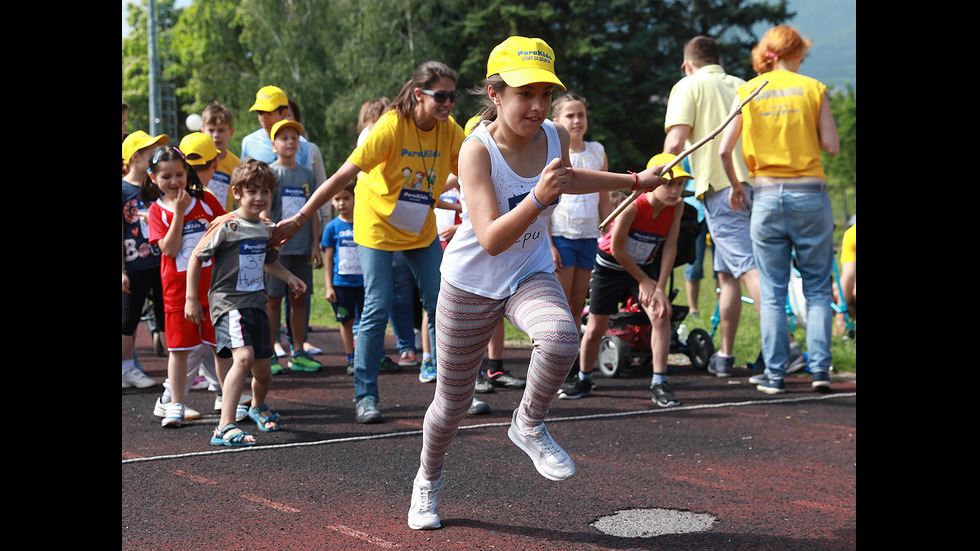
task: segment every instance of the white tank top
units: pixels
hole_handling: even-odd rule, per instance
[[[572,194],[564,195],[560,204],[556,209],[551,219],[551,235],[564,237],[570,239],[583,239],[592,238],[597,239],[600,235],[598,228],[600,223],[598,210],[599,198],[598,192],[583,194]],[[604,148],[600,142],[584,142],[585,150],[581,152],[569,152],[571,165],[575,168],[585,168],[602,171],[605,160]]]
[[[442,277],[452,286],[471,293],[494,299],[503,299],[511,296],[525,279],[536,273],[553,273],[555,268],[547,229],[550,218],[558,202],[548,206],[510,248],[495,257],[488,254],[476,237],[469,216],[465,196],[461,195],[461,225],[447,246],[441,266]],[[541,174],[528,179],[515,174],[506,163],[482,120],[467,139],[479,139],[488,149],[491,161],[491,175],[500,214],[505,214],[522,201],[538,182]],[[547,163],[556,157],[561,158],[561,144],[553,122],[546,119],[542,125],[548,144]]]

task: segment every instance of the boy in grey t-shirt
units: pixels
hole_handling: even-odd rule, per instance
[[[271,383],[271,333],[266,306],[264,274],[269,274],[285,282],[294,295],[302,296],[306,289],[305,283],[287,270],[278,261],[278,250],[267,250],[272,223],[260,215],[270,202],[277,181],[268,164],[249,158],[233,170],[230,186],[240,208],[216,219],[195,248],[188,262],[187,281],[195,287],[187,290],[185,297],[185,318],[198,324],[204,314],[197,293],[203,261],[213,259],[212,278],[209,293],[210,311],[216,334],[218,357],[233,357],[233,362],[227,373],[219,373],[224,403],[238,403],[247,375],[252,374],[252,406],[247,413],[262,431],[280,431],[279,414],[270,412],[265,402]],[[250,446],[256,444],[255,438],[235,424],[235,408],[225,407],[211,439],[211,444],[223,446]]]
[[[280,263],[290,272],[303,280],[307,287],[306,296],[290,296],[287,300],[286,315],[292,351],[288,360],[288,368],[297,371],[317,371],[323,367],[306,352],[306,343],[311,293],[313,289],[313,268],[322,266],[322,253],[316,242],[320,234],[319,216],[315,213],[310,224],[305,226],[291,239],[280,246]],[[278,158],[269,165],[277,180],[271,203],[263,213],[274,223],[295,216],[318,186],[312,171],[298,163],[296,158],[303,129],[301,124],[287,119],[277,122],[269,133]],[[270,276],[265,276],[268,299],[268,310],[274,346],[278,343],[281,304],[288,293],[284,283]],[[282,370],[278,361],[273,366],[274,374]]]

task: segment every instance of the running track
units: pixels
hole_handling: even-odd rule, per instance
[[[634,374],[614,379],[597,378],[597,394],[581,400],[555,400],[548,423],[551,433],[576,461],[576,476],[557,484],[538,475],[528,459],[505,435],[521,391],[502,389],[482,397],[493,407],[491,414],[467,418],[448,454],[440,509],[443,529],[414,532],[405,521],[420,450],[421,421],[435,386],[418,382],[417,367],[380,375],[381,407],[386,423],[364,426],[353,422],[352,381],[346,374],[337,331],[318,327],[310,341],[324,349],[321,373],[285,373],[274,377],[270,403],[283,417],[284,431],[263,434],[249,421],[241,424],[258,438],[260,446],[243,449],[217,448],[207,443],[218,416],[212,410],[213,394],[192,390],[186,402],[205,416],[178,429],[162,429],[151,409],[163,387],[122,390],[122,550],[519,550],[844,550],[856,548],[856,378],[835,379],[832,394],[812,393],[808,375],[791,380],[786,394],[768,397],[746,381],[751,372],[739,369],[732,379],[720,379],[686,365],[673,366],[668,376],[683,405],[663,410],[650,402],[649,377]],[[609,526],[624,528],[619,511],[636,511],[659,518],[696,517],[704,521],[697,531],[687,532],[646,519],[633,532],[609,531]],[[162,382],[167,361],[154,355],[144,325],[138,330],[137,351],[148,374]],[[529,349],[517,347],[507,349],[506,366],[514,375],[524,375]]]

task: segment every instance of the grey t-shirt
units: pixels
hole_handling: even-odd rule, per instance
[[[265,311],[267,302],[264,283],[264,265],[278,260],[279,254],[276,249],[267,250],[270,233],[275,224],[263,219],[253,220],[242,218],[232,212],[215,219],[192,253],[203,261],[213,259],[210,290],[208,294],[212,323],[216,324],[218,319],[229,311],[246,308],[257,308]]]
[[[295,215],[306,202],[319,185],[311,170],[302,166],[287,168],[275,162],[269,165],[276,176],[277,182],[272,201],[271,218],[274,223]],[[319,236],[314,240],[312,233],[312,224],[306,223],[297,233],[279,248],[281,255],[297,255],[308,256],[313,253],[313,248],[319,240]]]

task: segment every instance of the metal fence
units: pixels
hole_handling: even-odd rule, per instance
[[[854,189],[839,189],[829,190],[829,195],[834,215],[835,229],[842,232],[845,228],[848,220],[852,215],[856,214],[856,197]]]

